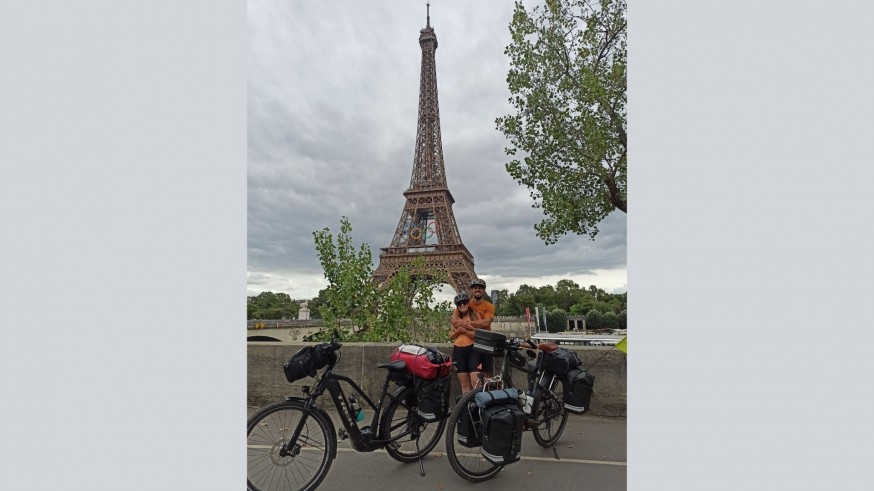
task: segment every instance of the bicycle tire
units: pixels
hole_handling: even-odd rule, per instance
[[[456,442],[456,434],[457,422],[462,410],[466,409],[473,400],[476,393],[481,392],[481,387],[464,394],[453,409],[447,421],[446,428],[445,442],[446,454],[452,468],[459,476],[468,481],[476,483],[491,479],[501,471],[504,466],[494,464],[485,459],[480,452],[480,447],[464,447]]]
[[[540,423],[532,428],[535,441],[542,447],[550,447],[559,439],[565,428],[568,417],[568,412],[563,405],[562,395],[553,390],[559,386],[557,378],[552,382],[550,390],[545,392],[542,387],[537,387],[532,406],[532,417]]]
[[[411,463],[426,455],[435,448],[441,437],[446,424],[446,418],[430,423],[423,420],[415,410],[415,406],[408,403],[408,399],[414,401],[414,397],[410,398],[413,389],[409,387],[397,389],[394,399],[390,399],[380,423],[381,439],[390,439],[393,435],[402,433],[411,428],[416,428],[415,432],[385,447],[387,453],[394,459],[403,463]]]
[[[324,420],[324,416],[316,411],[310,413],[297,441],[301,447],[295,456],[279,457],[279,449],[288,439],[303,415],[303,401],[292,400],[275,403],[265,407],[252,416],[247,423],[247,491],[270,491],[287,490],[310,491],[315,489],[327,475],[332,463],[332,456],[336,454],[336,437],[331,423]]]

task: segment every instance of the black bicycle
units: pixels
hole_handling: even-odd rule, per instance
[[[479,446],[461,445],[457,440],[457,429],[463,412],[468,412],[466,416],[475,420],[476,406],[474,399],[477,393],[483,391],[513,388],[511,368],[522,371],[527,375],[528,385],[527,390],[519,395],[528,417],[525,428],[532,431],[535,441],[543,447],[551,447],[558,458],[554,445],[561,435],[567,423],[568,412],[564,407],[559,381],[561,377],[545,369],[543,365],[544,353],[559,348],[553,343],[538,344],[538,352],[526,348],[534,348],[535,344],[530,340],[513,339],[507,340],[498,334],[492,354],[503,359],[496,376],[486,379],[480,373],[480,379],[475,389],[463,395],[456,404],[447,422],[445,442],[447,457],[454,471],[464,479],[473,482],[481,482],[492,478],[500,472],[505,466],[494,464],[483,457]],[[520,352],[525,349],[525,356]]]
[[[438,420],[429,422],[417,410],[417,399],[411,377],[406,370],[406,363],[402,360],[376,365],[387,370],[386,378],[378,404],[374,404],[353,380],[333,372],[341,345],[335,332],[331,342],[302,349],[310,351],[315,362],[309,374],[317,379],[312,391],[308,386],[302,387],[306,398],[288,397],[283,401],[263,407],[249,419],[247,425],[247,491],[304,490],[315,490],[328,473],[337,452],[337,434],[333,423],[326,411],[316,404],[316,400],[327,390],[336,408],[343,426],[338,432],[341,439],[349,438],[354,451],[369,452],[383,448],[395,460],[405,463],[419,461],[422,476],[425,470],[420,460],[437,445],[446,424],[446,415],[437,415]],[[362,418],[356,394],[375,412],[369,424],[359,427],[357,420]],[[346,382],[355,392],[347,397],[339,382]],[[389,394],[389,384],[393,380],[399,387]],[[316,371],[323,368],[320,376]]]

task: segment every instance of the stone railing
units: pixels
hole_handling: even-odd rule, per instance
[[[314,384],[314,380],[309,378],[289,384],[285,378],[282,368],[283,363],[300,348],[314,343],[261,343],[251,342],[247,344],[248,354],[248,384],[247,397],[249,406],[260,406],[281,400],[287,395],[302,396],[301,386]],[[595,377],[595,394],[592,400],[592,408],[588,415],[626,418],[627,390],[626,385],[627,367],[625,354],[612,348],[602,347],[567,347],[576,351],[583,363]],[[372,343],[347,343],[342,346],[340,359],[334,371],[356,381],[371,399],[378,397],[385,379],[385,370],[376,368],[377,363],[389,361],[391,352],[398,344]],[[525,374],[514,369],[514,386],[526,387]],[[457,376],[453,374],[452,401],[459,392]],[[326,395],[319,399],[319,404],[327,408],[332,406],[330,396]],[[439,349],[448,354],[452,352],[451,344],[433,344]]]

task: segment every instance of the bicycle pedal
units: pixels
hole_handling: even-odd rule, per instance
[[[348,434],[346,430],[342,428],[338,431],[338,436],[340,441],[346,440],[348,438]]]

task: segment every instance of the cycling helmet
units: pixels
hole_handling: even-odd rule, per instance
[[[459,294],[454,298],[454,304],[457,306],[461,303],[465,301],[469,301],[469,296],[464,292],[463,292]]]
[[[482,287],[485,291],[486,285],[486,284],[484,280],[477,278],[471,282],[470,287],[472,288],[476,286]]]

